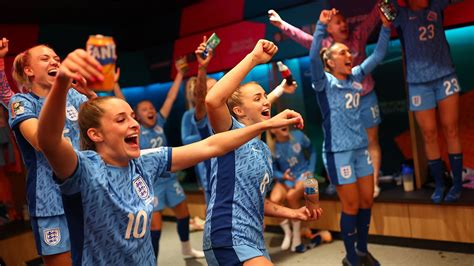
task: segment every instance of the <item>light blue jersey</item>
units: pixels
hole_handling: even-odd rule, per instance
[[[211,196],[206,213],[206,220],[204,234],[204,250],[223,247],[228,247],[244,245],[259,249],[265,249],[263,233],[264,203],[267,191],[270,185],[272,173],[272,164],[270,151],[266,144],[258,138],[254,138],[237,149],[217,158],[211,158],[211,175],[210,184]],[[232,117],[232,129],[245,127]]]
[[[366,132],[361,120],[360,102],[362,87],[361,83],[365,76],[371,72],[382,60],[386,52],[390,35],[390,28],[382,27],[374,53],[364,60],[361,65],[356,66],[352,68],[352,75],[349,75],[346,80],[339,80],[331,74],[324,71],[319,52],[321,48],[321,42],[326,32],[326,26],[318,21],[310,52],[310,56],[312,79],[312,86],[315,91],[322,115],[323,119],[324,142],[323,147],[323,152],[338,152],[362,148],[367,146],[368,142]]]
[[[196,126],[194,117],[195,115],[195,109],[191,108],[184,113],[182,118],[181,129],[181,138],[183,145],[190,144],[201,140],[201,137]],[[206,172],[206,167],[204,162],[199,162],[195,167],[195,171],[201,183],[202,187],[206,190],[207,185]]]
[[[416,11],[406,8],[397,7],[398,11],[398,15],[393,24],[397,29],[405,52],[406,64],[406,72],[407,82],[412,83],[421,83],[435,80],[453,73],[455,71],[451,56],[450,51],[443,27],[443,10],[448,4],[449,0],[431,0],[428,8]],[[396,4],[397,1],[392,1]]]
[[[301,180],[302,175],[307,172],[313,173],[315,169],[316,156],[316,152],[312,147],[312,145],[308,137],[302,132],[298,130],[293,130],[289,141],[283,142],[275,142],[275,151],[273,155],[273,165],[274,177],[278,179],[280,182],[284,182],[289,188],[294,187],[295,182]],[[284,180],[283,179],[284,172],[289,169],[296,180],[294,181]]]
[[[200,121],[196,121],[195,116],[193,116],[192,121],[195,126],[196,127],[201,138],[201,139],[205,139],[209,137],[212,133],[212,129],[208,121],[207,115],[202,119]],[[205,167],[205,172],[204,170],[205,175],[202,179],[202,183],[204,188],[206,204],[208,204],[208,202],[210,198],[210,190],[209,183],[211,172],[211,161],[210,159],[202,162],[203,163]]]
[[[23,158],[24,163],[28,170],[27,177],[27,197],[30,216],[41,217],[54,216],[64,214],[63,205],[59,188],[52,178],[53,173],[45,156],[41,152],[36,150],[22,135],[19,128],[20,123],[29,119],[38,119],[42,107],[45,99],[32,93],[26,94],[15,94],[10,101],[9,116],[9,123],[14,133]],[[63,132],[64,137],[70,141],[75,149],[79,149],[80,145],[79,137],[78,114],[80,104],[88,100],[85,96],[70,88],[67,95],[65,126]]]
[[[72,231],[82,237],[82,243],[73,247],[73,252],[79,255],[79,260],[82,265],[157,265],[150,237],[150,225],[154,192],[152,185],[158,177],[171,168],[171,148],[163,147],[154,152],[142,156],[129,162],[128,167],[117,167],[106,164],[96,151],[76,151],[78,158],[78,165],[72,176],[59,186],[64,194],[77,199],[77,209],[66,214],[82,222]]]
[[[146,127],[141,124],[140,127],[140,149],[156,148],[167,145],[167,140],[163,129],[165,122],[166,124],[166,120],[158,111],[156,119],[156,122],[154,126],[150,128]]]

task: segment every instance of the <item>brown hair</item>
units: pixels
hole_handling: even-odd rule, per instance
[[[259,85],[257,82],[252,81],[244,84],[241,84],[228,99],[227,101],[227,105],[230,112],[232,116],[237,119],[237,115],[233,112],[233,109],[234,107],[242,105],[241,96],[242,88],[248,85],[254,84]]]
[[[21,91],[23,92],[31,90],[32,84],[29,78],[24,71],[24,68],[30,65],[31,61],[31,50],[35,48],[43,46],[51,49],[50,47],[44,44],[42,44],[30,48],[18,54],[15,58],[13,63],[12,74],[13,77]]]
[[[87,134],[88,129],[93,128],[100,128],[101,126],[100,119],[102,118],[105,111],[101,106],[103,103],[111,99],[120,99],[114,96],[107,96],[103,97],[97,97],[89,100],[85,102],[81,105],[79,113],[78,122],[80,130],[80,134],[81,150],[96,150],[96,144],[91,140]]]

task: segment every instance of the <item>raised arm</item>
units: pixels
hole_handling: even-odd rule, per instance
[[[207,67],[213,57],[213,53],[212,49],[209,49],[208,55],[205,60],[201,56],[202,53],[204,53],[206,46],[206,36],[203,37],[203,42],[199,45],[195,51],[196,56],[198,63],[197,81],[195,87],[194,91],[195,99],[195,118],[197,122],[201,120],[207,115],[206,111],[205,100],[207,93]]]
[[[184,74],[181,69],[176,66],[177,70],[177,73],[172,85],[167,94],[167,96],[159,112],[166,119],[167,119],[169,115],[174,102],[176,100],[179,90],[181,84],[183,79]]]
[[[336,13],[335,9],[331,10],[325,10],[321,11],[320,18],[317,23],[312,44],[310,50],[310,65],[312,80],[312,85],[314,90],[319,91],[323,90],[327,79],[326,75],[324,71],[324,66],[322,61],[320,57],[321,43],[323,39],[326,32],[327,25],[331,18]]]
[[[63,180],[72,175],[77,165],[77,156],[70,142],[65,139],[62,134],[65,124],[65,115],[67,95],[72,79],[82,82],[85,77],[88,80],[103,80],[103,76],[100,71],[102,67],[96,60],[85,51],[81,49],[78,49],[68,55],[59,68],[56,79],[50,92],[47,97],[40,114],[38,125],[38,145],[47,158],[53,170],[58,178]]]
[[[0,96],[2,104],[7,108],[10,101],[14,93],[9,85],[5,71],[4,60],[4,58],[8,52],[8,43],[9,43],[8,39],[4,38],[3,37],[0,41]]]
[[[269,10],[268,13],[270,23],[278,28],[282,30],[283,33],[304,47],[308,49],[311,47],[312,39],[313,41],[313,36],[294,26],[290,24],[283,20],[275,10]]]
[[[382,61],[386,54],[390,37],[391,28],[390,27],[390,22],[387,21],[383,15],[381,17],[383,22],[383,26],[381,28],[378,40],[375,48],[373,53],[361,63],[360,67],[361,73],[364,76],[372,72],[375,67]],[[356,71],[359,67],[355,67]]]
[[[189,145],[173,148],[172,155],[172,163],[171,170],[174,171],[180,170],[195,165],[200,162],[211,158],[221,156],[237,148],[260,134],[266,129],[282,127],[286,125],[295,125],[300,128],[303,126],[303,119],[299,113],[290,110],[286,110],[268,120],[238,129],[232,130],[217,134],[198,142]]]
[[[266,40],[259,40],[252,52],[251,52],[241,61],[215,84],[212,90],[209,91],[205,100],[208,117],[214,131],[218,133],[229,130],[232,124],[231,115],[227,107],[227,101],[238,87],[250,70],[257,65],[268,62],[279,49],[271,42]]]

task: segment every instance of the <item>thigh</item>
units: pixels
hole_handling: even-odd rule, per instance
[[[408,84],[409,88],[409,105],[411,111],[422,111],[436,108],[436,101],[437,103],[435,89],[430,81],[429,83],[412,84]]]
[[[353,161],[353,155],[352,151],[347,151],[345,152],[327,152],[323,153],[323,161],[325,165],[328,175],[332,184],[337,185],[350,184],[356,182],[356,178],[354,166]]]
[[[369,128],[376,127],[382,122],[379,109],[378,100],[375,91],[373,91],[361,97],[361,118],[362,124],[366,129]]]
[[[446,128],[450,128],[457,127],[459,122],[459,93],[450,96],[438,102],[439,110],[440,121],[443,127]]]
[[[172,208],[174,213],[177,219],[182,219],[189,216],[189,211],[188,207],[187,202],[188,201],[184,200],[178,204],[174,207]]]
[[[65,215],[57,215],[59,216],[43,217],[31,217],[32,230],[35,237],[36,247],[37,245],[38,254],[44,256],[49,255],[53,255],[62,253],[70,251],[71,247],[70,244],[70,237],[66,219]]]

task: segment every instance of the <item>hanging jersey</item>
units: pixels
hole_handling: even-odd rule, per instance
[[[65,195],[74,196],[79,203],[78,208],[67,213],[69,219],[81,219],[80,228],[71,228],[71,231],[82,236],[82,243],[73,247],[72,254],[79,254],[82,265],[157,265],[150,237],[150,222],[153,205],[154,190],[152,185],[158,176],[170,169],[171,161],[171,148],[163,147],[130,161],[127,167],[119,167],[107,165],[95,151],[76,151],[78,158],[78,165],[73,175],[60,185],[61,190]]]
[[[261,249],[265,249],[263,230],[264,203],[266,194],[271,181],[272,169],[271,155],[269,149],[264,142],[256,137],[237,149],[222,156],[211,159],[211,177],[209,185],[211,191],[211,195],[206,214],[206,221],[204,235],[204,250],[213,248],[246,245]],[[232,129],[245,127],[232,117]]]
[[[38,217],[54,216],[64,214],[63,205],[59,188],[52,178],[52,170],[46,158],[42,152],[36,150],[22,135],[19,128],[20,123],[29,119],[39,119],[39,115],[45,99],[32,93],[26,94],[15,94],[10,101],[9,116],[9,123],[14,133],[23,158],[24,163],[27,168],[27,196],[29,211],[30,215]],[[77,121],[80,104],[88,100],[85,96],[70,88],[67,95],[65,126],[63,132],[64,137],[70,141],[75,149],[80,149],[79,127]]]
[[[408,83],[421,83],[435,80],[448,75],[455,71],[451,56],[449,47],[443,27],[443,10],[448,4],[449,0],[431,0],[428,8],[418,11],[414,11],[408,8],[402,8],[398,7],[398,15],[394,22],[394,26],[397,27],[405,53],[406,63],[406,78]]]

